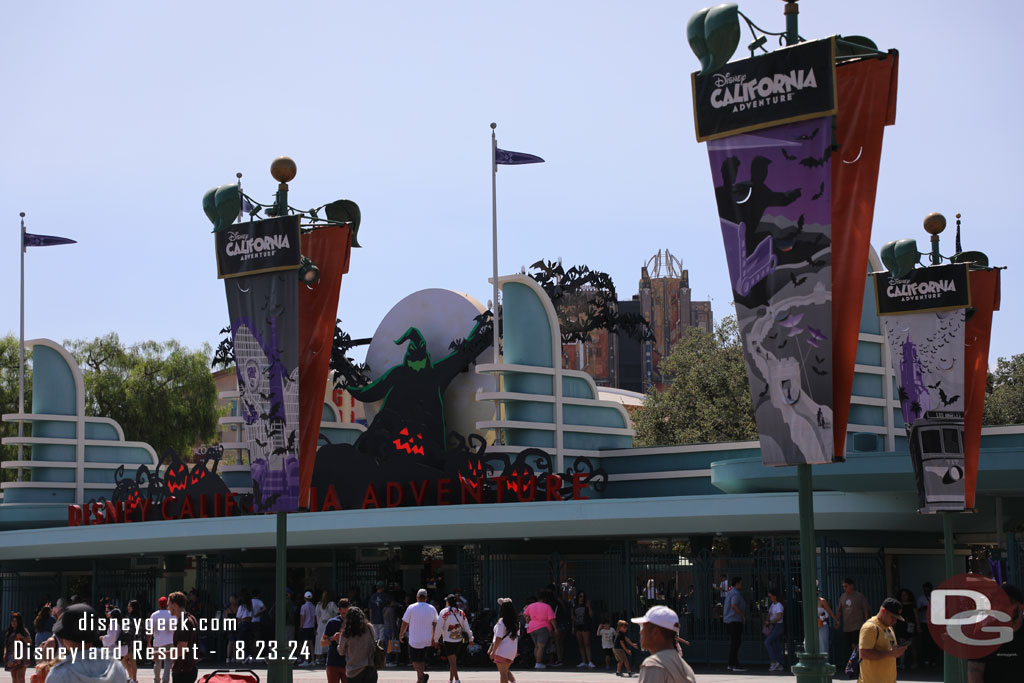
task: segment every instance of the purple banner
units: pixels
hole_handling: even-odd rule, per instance
[[[832,116],[711,140],[708,147],[723,236],[764,463],[771,466],[834,461],[832,369],[831,168]]]

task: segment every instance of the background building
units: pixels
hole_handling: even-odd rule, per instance
[[[650,324],[655,334],[655,341],[640,342],[624,334],[602,330],[592,333],[589,341],[563,344],[563,368],[585,371],[593,377],[597,385],[644,392],[652,385],[662,387],[665,381],[657,370],[661,360],[690,327],[697,327],[709,333],[713,330],[714,320],[710,301],[693,301],[687,270],[683,269],[681,261],[665,249],[652,256],[642,268],[638,291],[631,299],[616,302],[619,314],[633,313],[642,315]]]

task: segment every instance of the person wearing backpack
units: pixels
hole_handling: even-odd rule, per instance
[[[459,683],[459,676],[457,664],[457,659],[462,649],[464,640],[469,644],[473,644],[473,634],[464,611],[458,607],[458,598],[455,594],[451,594],[446,597],[446,607],[439,613],[434,635],[435,639],[440,645],[442,655],[448,660],[450,672],[449,677],[450,683]]]
[[[896,598],[886,598],[877,614],[866,621],[859,630],[858,647],[860,658],[860,667],[858,683],[897,683],[897,661],[906,651],[908,645],[898,645],[893,627],[899,621],[905,620],[901,617],[902,605]]]

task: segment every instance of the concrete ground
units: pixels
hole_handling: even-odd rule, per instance
[[[609,683],[620,680],[614,673],[601,670],[555,669],[539,670],[513,670],[516,680],[522,683]],[[795,680],[791,673],[769,674],[765,667],[740,673],[730,673],[722,666],[704,667],[696,666],[695,670],[697,679],[701,683],[765,683],[769,681]],[[410,666],[379,671],[379,683],[416,683],[415,674]],[[499,680],[495,669],[460,670],[460,683],[493,683]],[[293,673],[293,683],[327,683],[323,668],[313,669],[296,669]],[[942,675],[939,670],[926,673],[900,671],[899,681],[942,681]],[[435,668],[429,669],[430,683],[448,683],[448,671]],[[153,683],[152,670],[140,670],[139,683]],[[267,683],[265,666],[254,669],[260,678],[260,683]],[[10,673],[0,670],[0,683],[11,683]],[[212,672],[213,668],[203,667],[200,671],[200,678]],[[834,680],[845,680],[845,676],[837,676]],[[26,681],[32,675],[30,669]],[[638,680],[634,678],[621,680]]]

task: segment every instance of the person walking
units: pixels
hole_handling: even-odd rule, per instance
[[[338,645],[350,605],[348,599],[342,598],[337,601],[338,613],[327,622],[324,633],[321,637],[320,642],[326,653],[325,663],[327,683],[347,683],[346,658],[338,650]]]
[[[527,634],[531,639],[534,645],[535,669],[545,669],[544,658],[547,644],[556,625],[554,612],[548,604],[531,596],[529,604],[523,609],[523,616],[527,626]]]
[[[168,609],[168,598],[161,595],[158,599],[158,609],[151,614],[147,624],[149,628],[148,637],[149,645],[154,651],[153,663],[154,683],[170,683],[171,675],[171,663],[169,659],[169,650],[173,642],[174,628],[173,616]]]
[[[886,598],[876,615],[867,619],[861,627],[858,636],[858,645],[860,657],[860,672],[857,683],[895,683],[897,679],[897,659],[905,653],[907,645],[898,646],[893,626],[904,619],[901,615],[902,604],[894,598]]]
[[[389,595],[385,592],[383,583],[377,583],[375,593],[371,595],[368,601],[369,615],[369,621],[372,627],[374,639],[377,641],[383,640],[385,636],[384,611],[391,599]]]
[[[60,618],[52,629],[59,646],[69,654],[50,668],[46,675],[46,683],[81,683],[89,681],[100,681],[104,683],[127,683],[127,674],[121,662],[111,657],[109,652],[100,647],[100,632],[87,627],[95,622],[97,617],[96,612],[87,604],[80,603],[71,605],[63,610]]]
[[[494,627],[492,643],[488,651],[488,655],[496,665],[499,673],[499,683],[516,683],[516,677],[509,671],[518,651],[518,637],[520,628],[518,615],[510,598],[498,598],[499,617]]]
[[[173,592],[168,597],[169,609],[176,623],[176,628],[173,634],[172,645],[172,683],[195,683],[198,673],[198,623],[195,616],[187,612],[188,599],[183,592]]]
[[[591,649],[591,633],[593,629],[593,615],[590,603],[585,592],[581,590],[576,593],[573,605],[573,626],[581,660],[576,668],[595,668],[592,658]]]
[[[321,594],[319,602],[315,605],[315,613],[316,627],[314,651],[315,659],[317,665],[324,665],[325,663],[328,647],[321,645],[322,640],[325,632],[327,623],[332,619],[338,615],[338,608],[335,602],[330,599],[329,594],[327,590],[323,590]]]
[[[372,630],[363,612],[357,607],[351,607],[347,612],[337,647],[339,654],[345,657],[345,666],[347,681],[351,683],[376,683],[378,676],[374,663],[375,650],[376,646]]]
[[[768,613],[768,620],[766,624],[766,633],[765,646],[768,651],[771,664],[768,671],[784,671],[782,647],[784,606],[778,591],[774,589],[769,589],[768,594],[771,603]]]
[[[835,623],[836,617],[827,599],[819,594],[817,601],[819,647],[820,653],[826,655],[826,662],[829,650],[831,627],[831,623]]]
[[[847,577],[842,581],[843,591],[839,601],[839,619],[836,623],[836,629],[842,628],[848,648],[852,652],[853,648],[857,647],[861,626],[871,617],[871,610],[867,600],[861,593],[855,590],[855,585],[852,578]]]
[[[433,634],[438,618],[438,614],[435,608],[427,602],[429,595],[426,589],[422,588],[417,591],[416,602],[407,608],[402,618],[402,623],[399,635],[400,641],[408,631],[409,637],[409,656],[417,675],[417,683],[426,683],[430,675],[425,672],[427,650],[432,647],[434,641]]]
[[[729,658],[727,669],[734,672],[741,672],[746,670],[739,666],[738,655],[742,638],[743,628],[746,621],[747,604],[741,593],[743,582],[741,577],[736,576],[732,579],[730,587],[723,600],[723,621],[730,637]]]
[[[628,625],[624,620],[619,620],[617,626],[613,647],[613,655],[617,662],[616,669],[616,676],[632,677],[630,658],[633,649],[637,649],[637,645],[630,640],[627,635]],[[621,672],[624,665],[625,673]]]
[[[601,639],[602,650],[605,657],[605,670],[610,672],[612,663],[614,660],[614,654],[616,629],[611,626],[611,620],[604,614],[595,634]]]
[[[1011,602],[1011,621],[1009,625],[1013,632],[1012,640],[1001,644],[999,648],[984,658],[968,661],[968,683],[992,683],[1018,680],[1024,670],[1024,602],[1024,596],[1018,588],[1004,583],[1002,588]]]
[[[27,666],[31,658],[32,640],[31,636],[25,627],[23,618],[20,612],[12,612],[8,628],[5,635],[3,644],[4,648],[3,655],[4,669],[10,673],[13,683],[24,683]]]
[[[446,658],[449,664],[449,677],[450,683],[460,683],[457,664],[457,658],[463,646],[464,636],[467,640],[468,644],[472,645],[474,638],[466,614],[458,605],[458,598],[456,594],[451,594],[446,597],[446,606],[439,614],[434,636],[440,646],[442,655]]]
[[[56,618],[52,615],[52,611],[50,605],[46,603],[39,611],[33,623],[35,634],[34,642],[36,646],[40,645],[52,636],[52,628],[56,622]]]
[[[254,632],[252,620],[253,616],[253,606],[252,599],[247,591],[242,590],[236,613],[237,625],[237,642],[233,656],[242,663],[249,663],[253,661],[252,654],[252,649]]]
[[[310,591],[305,591],[304,596],[304,601],[299,613],[299,642],[307,644],[306,654],[303,662],[297,665],[301,667],[305,666],[309,667],[313,666],[312,652],[313,640],[316,629],[316,620],[315,607],[313,603],[313,593]]]
[[[673,610],[665,606],[655,606],[648,610],[645,616],[630,620],[640,625],[640,648],[651,653],[641,664],[639,679],[640,683],[696,683],[695,675],[691,667],[679,654],[676,649],[676,642],[679,632],[679,617]]]
[[[143,639],[141,618],[142,614],[141,603],[134,599],[128,602],[125,612],[125,620],[126,631],[122,634],[123,654],[121,661],[127,672],[129,683],[137,683],[138,665],[135,656],[136,650]]]

